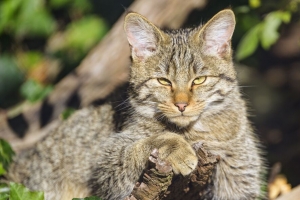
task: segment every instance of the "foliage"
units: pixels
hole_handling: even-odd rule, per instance
[[[43,200],[44,198],[44,196],[43,192],[32,192],[28,189],[22,185],[20,184],[14,183],[10,183],[10,199],[17,200],[31,199],[32,200]]]
[[[42,0],[13,0],[15,1],[8,0],[4,0],[0,5],[0,33],[7,31],[11,32],[16,38],[21,38],[29,35],[42,36],[47,36],[51,34],[55,29],[56,24],[53,18],[50,14],[45,7],[45,2]]]
[[[261,1],[259,0],[249,0],[249,6],[253,8],[257,8],[261,6]]]
[[[20,184],[16,183],[10,183],[9,186],[4,184],[0,185],[0,200],[30,200],[44,200],[44,194],[43,192],[39,192],[31,191],[27,188]]]
[[[83,13],[87,13],[92,10],[92,6],[89,1],[75,0],[50,0],[49,3],[50,7],[57,9],[65,7],[70,7],[73,13],[74,12],[78,11]]]
[[[24,76],[22,72],[18,67],[16,60],[10,55],[0,55],[0,105],[6,104],[7,99],[9,99],[8,97],[11,95],[12,91],[18,90],[18,86],[21,84],[24,79]]]
[[[13,157],[15,153],[14,152],[10,146],[5,140],[1,139],[0,140],[0,175],[3,175],[6,171],[7,170],[9,165],[12,160],[12,156]]]
[[[101,40],[108,30],[105,20],[93,13],[93,8],[91,1],[73,0],[4,0],[0,2],[0,107],[9,107],[20,103],[24,100],[31,102],[39,101],[46,97],[53,87],[52,85],[76,67],[81,60],[94,45]]]
[[[244,59],[248,57],[254,53],[260,44],[263,49],[269,50],[272,45],[279,39],[280,35],[278,30],[282,24],[286,24],[290,22],[292,17],[292,13],[296,11],[294,3],[296,1],[291,1],[286,7],[285,9],[275,10],[270,12],[265,16],[263,20],[257,21],[259,13],[253,10],[254,9],[258,8],[262,5],[260,0],[249,0],[249,6],[243,6],[235,8],[236,13],[244,13],[239,20],[243,22],[248,24],[247,31],[239,43],[237,48],[236,55],[236,59],[239,61]],[[248,17],[255,15],[253,19]]]
[[[267,50],[277,41],[279,37],[279,33],[277,32],[279,27],[282,23],[289,23],[291,18],[291,13],[287,11],[273,11],[268,14],[263,21],[259,23],[249,30],[242,39],[237,49],[237,51],[236,56],[237,60],[241,60],[251,55],[257,48],[260,42],[263,48]]]
[[[75,21],[68,24],[64,32],[62,33],[58,32],[58,33],[53,35],[53,36],[50,40],[48,48],[51,53],[55,54],[59,53],[62,56],[78,61],[83,58],[86,52],[90,49],[105,35],[108,30],[108,28],[104,20],[95,16],[91,15]]]
[[[75,111],[75,109],[71,108],[66,108],[61,114],[61,118],[64,120],[68,119]]]
[[[21,69],[25,71],[26,72],[30,71],[31,69],[35,67],[35,65],[42,61],[43,57],[43,54],[41,52],[35,51],[29,51],[27,52],[20,52],[16,55],[19,62],[18,63]]]
[[[31,191],[27,188],[20,184],[14,183],[11,182],[9,185],[5,184],[0,184],[0,200],[23,200],[27,199],[34,200],[44,200],[44,196],[43,192],[33,192]],[[12,160],[12,158],[15,154],[11,147],[5,140],[1,139],[0,140],[0,175],[1,175],[5,174],[8,167]]]
[[[43,99],[51,92],[53,88],[51,85],[45,86],[44,86],[33,80],[29,79],[22,85],[21,90],[21,94],[30,102],[35,102]]]
[[[259,37],[258,37],[261,31],[261,25],[259,24],[255,26],[254,26],[243,38],[239,44],[238,48],[237,49],[236,56],[237,60],[241,60],[247,57],[253,53],[256,49],[259,43]]]

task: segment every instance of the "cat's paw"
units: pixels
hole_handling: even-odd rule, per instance
[[[175,134],[165,134],[159,136],[152,142],[156,143],[156,144],[158,151],[158,155],[160,159],[169,163],[170,163],[175,174],[179,174],[179,173],[185,176],[186,175],[190,174],[196,167],[198,162],[198,159],[194,150],[191,145],[187,142],[181,137]]]

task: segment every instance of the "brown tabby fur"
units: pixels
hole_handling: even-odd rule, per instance
[[[195,29],[189,29],[169,31],[162,31],[142,16],[136,13],[129,13],[126,17],[124,26],[132,52],[132,62],[129,85],[129,98],[117,107],[113,101],[94,108],[87,108],[77,112],[57,129],[34,148],[18,156],[10,169],[8,179],[22,183],[33,190],[43,190],[47,200],[69,199],[73,197],[83,197],[96,194],[104,199],[120,200],[129,195],[146,165],[151,151],[158,149],[160,157],[172,164],[173,170],[176,174],[187,175],[196,168],[197,160],[195,150],[191,147],[195,144],[203,144],[212,154],[219,155],[221,159],[217,166],[213,176],[213,184],[210,189],[212,193],[207,198],[218,200],[244,200],[255,199],[260,196],[261,176],[263,165],[260,155],[259,144],[248,121],[245,103],[241,98],[236,78],[236,72],[233,65],[230,41],[235,25],[234,13],[230,10],[223,10],[213,17],[208,23]],[[206,77],[205,81],[198,85],[192,82],[198,77]],[[184,111],[180,111],[176,104],[186,105]],[[161,78],[170,82],[170,85],[162,84]]]

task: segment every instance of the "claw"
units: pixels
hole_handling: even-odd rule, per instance
[[[200,141],[195,143],[191,146],[197,151],[202,147],[203,147],[203,143],[204,142]]]
[[[158,158],[159,152],[157,151],[159,150],[155,148],[151,153],[151,157],[152,155],[154,158]]]

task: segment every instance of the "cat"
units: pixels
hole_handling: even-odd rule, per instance
[[[212,200],[243,200],[256,199],[262,195],[260,189],[263,182],[262,174],[264,167],[259,143],[248,120],[245,102],[242,100],[232,59],[231,39],[235,26],[235,16],[231,10],[227,9],[218,13],[205,24],[195,28],[166,31],[161,30],[140,14],[132,12],[125,16],[124,28],[131,50],[131,57],[132,61],[128,88],[122,91],[128,91],[128,99],[118,106],[115,101],[107,102],[100,106],[85,108],[74,114],[58,128],[40,142],[32,149],[19,155],[12,164],[7,177],[11,180],[22,183],[31,189],[44,191],[46,200],[62,200],[95,195],[107,200],[121,200],[128,196],[145,168],[150,154],[154,149],[158,150],[160,159],[164,160],[170,163],[175,174],[189,175],[196,167],[198,160],[193,145],[202,144],[211,154],[221,156],[212,177]]]

